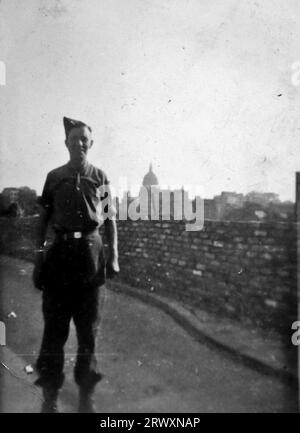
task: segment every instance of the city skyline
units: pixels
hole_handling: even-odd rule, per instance
[[[203,195],[198,195],[202,198],[212,200],[220,197],[228,195],[241,196],[242,199],[250,199],[250,201],[255,201],[250,197],[256,194],[259,196],[274,196],[274,202],[278,202],[282,203],[286,202],[295,203],[295,200],[281,200],[280,196],[275,192],[270,192],[253,190],[244,194],[238,191],[220,191],[212,197],[207,197]],[[191,195],[189,190],[184,188],[184,185],[174,185],[174,188],[170,185],[162,185],[158,184],[157,187],[159,192],[168,190],[171,192],[181,190],[187,193],[189,199],[193,199],[196,195]],[[126,189],[121,193],[114,195],[121,200],[124,194],[128,194],[132,197],[138,197],[139,194],[138,191],[141,187],[142,183],[141,183],[134,186],[133,190],[129,189]],[[31,187],[30,185],[23,185],[19,186],[6,186],[0,190],[0,195],[7,190],[17,190],[27,188],[35,192],[39,195],[36,189]],[[119,190],[112,185],[114,190],[118,191]]]

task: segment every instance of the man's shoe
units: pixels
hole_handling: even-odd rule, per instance
[[[49,402],[44,401],[42,405],[41,413],[59,413],[57,406],[57,403]]]
[[[87,392],[84,390],[80,390],[79,397],[79,402],[78,413],[97,413],[94,400],[93,393],[89,392]]]
[[[43,388],[43,395],[44,399],[41,410],[41,413],[58,413],[57,401],[58,395],[58,391],[57,389],[53,389]]]

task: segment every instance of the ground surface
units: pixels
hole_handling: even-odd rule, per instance
[[[269,377],[231,360],[222,353],[196,341],[166,313],[157,308],[123,293],[117,293],[106,288],[102,290],[102,320],[98,337],[98,358],[104,377],[97,389],[96,404],[99,412],[279,412],[297,412],[295,393],[288,385],[273,377]],[[26,364],[34,364],[41,340],[43,325],[41,310],[41,294],[32,287],[31,280],[32,265],[27,262],[2,256],[0,260],[2,320],[7,326],[7,346],[0,348],[1,359],[0,374],[2,393],[2,412],[38,412],[41,404],[41,394],[39,389],[34,386],[35,373],[28,375],[23,371]],[[64,412],[76,412],[77,402],[77,389],[73,380],[73,369],[76,352],[76,338],[73,326],[66,347],[66,380],[60,398],[60,409]],[[7,317],[12,312],[16,313],[16,317]]]

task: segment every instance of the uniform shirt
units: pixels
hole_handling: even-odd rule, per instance
[[[48,173],[40,201],[41,205],[50,212],[51,222],[55,231],[90,231],[100,226],[103,221],[103,211],[101,201],[108,196],[104,193],[109,190],[109,182],[105,173],[87,162],[79,171],[74,169],[69,163],[55,169]],[[108,204],[104,212],[110,212],[112,206]]]

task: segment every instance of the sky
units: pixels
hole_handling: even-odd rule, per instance
[[[295,172],[300,169],[300,84],[292,79],[294,66],[300,61],[300,2],[295,0],[0,0],[0,59],[6,66],[6,84],[0,87],[0,190],[8,186],[29,186],[41,192],[47,172],[67,162],[68,154],[64,143],[63,116],[83,120],[93,127],[94,145],[89,154],[89,162],[103,169],[116,189],[126,178],[129,189],[141,184],[150,162],[162,186],[200,186],[205,197],[212,197],[222,191],[248,192],[252,190],[279,193],[282,200],[295,200]]]

